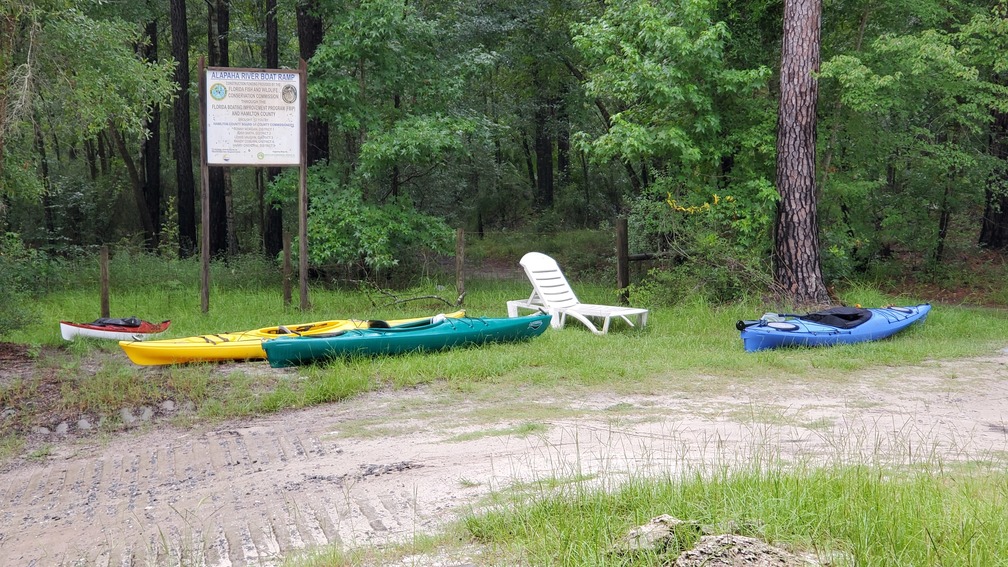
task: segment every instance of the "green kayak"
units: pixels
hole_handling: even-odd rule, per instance
[[[513,342],[533,338],[543,333],[550,324],[550,314],[539,314],[512,318],[476,318],[472,317],[448,318],[440,315],[418,322],[386,328],[376,328],[373,321],[371,328],[346,330],[334,333],[299,336],[285,336],[263,342],[262,347],[271,366],[277,368],[311,363],[322,360],[348,357],[435,351],[461,346],[478,345],[494,342]]]

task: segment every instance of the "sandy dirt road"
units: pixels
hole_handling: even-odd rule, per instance
[[[903,368],[878,368],[820,380],[752,379],[719,388],[711,395],[684,394],[670,375],[668,390],[622,395],[599,391],[519,391],[505,398],[498,392],[451,392],[432,387],[417,390],[376,392],[351,401],[253,419],[185,429],[161,422],[107,438],[84,438],[53,444],[45,459],[19,461],[0,470],[0,565],[199,565],[216,566],[275,565],[293,551],[324,545],[352,547],[408,541],[418,533],[429,533],[483,505],[487,496],[537,479],[590,477],[602,486],[615,486],[630,476],[670,473],[713,463],[744,463],[756,457],[835,462],[840,459],[898,462],[985,459],[1008,463],[1008,351],[995,356]]]

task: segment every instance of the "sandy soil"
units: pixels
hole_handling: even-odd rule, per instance
[[[352,547],[410,541],[416,534],[435,532],[445,524],[484,505],[487,496],[534,480],[591,476],[601,486],[615,486],[629,477],[668,473],[711,464],[742,464],[754,459],[779,458],[788,461],[871,461],[896,462],[992,460],[1008,462],[1008,348],[996,356],[902,368],[880,368],[810,381],[781,377],[712,388],[713,394],[683,396],[680,389],[627,396],[601,391],[517,392],[506,398],[491,390],[461,394],[436,388],[374,393],[351,401],[255,419],[184,429],[162,421],[107,438],[83,438],[54,444],[45,458],[21,461],[0,472],[0,565],[275,565],[293,551],[329,544]],[[397,564],[465,565],[464,557],[422,561],[410,556]],[[712,376],[711,385],[727,383]]]

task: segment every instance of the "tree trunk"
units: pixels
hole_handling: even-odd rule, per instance
[[[393,202],[398,202],[401,180],[401,175],[400,168],[398,163],[394,163],[392,169],[390,179],[391,193]],[[393,107],[398,111],[401,107],[401,100],[400,95],[397,93],[393,95]]]
[[[42,197],[44,223],[46,230],[48,243],[55,244],[55,223],[53,215],[53,205],[51,199],[51,181],[49,171],[49,167],[44,137],[41,127],[40,118],[37,110],[33,114],[34,138],[35,148],[39,161],[39,172],[43,186]]]
[[[951,181],[949,181],[945,189],[940,209],[938,237],[937,238],[936,245],[932,259],[935,264],[939,264],[943,261],[945,245],[947,239],[949,227],[951,223],[951,214],[949,201],[951,193]]]
[[[298,0],[296,15],[300,57],[307,62],[311,59],[318,47],[322,43],[324,31],[318,0]],[[329,163],[329,125],[316,117],[307,121],[307,162],[309,166],[318,163]]]
[[[993,249],[1003,249],[1008,248],[1008,196],[1003,189],[1008,186],[1008,178],[1003,177],[1004,173],[1001,173],[1002,177],[992,175],[987,184],[984,214],[982,220],[979,243],[983,246]],[[1001,161],[1005,167],[1002,172],[1008,169],[1008,113],[995,111],[990,136],[990,154]]]
[[[536,173],[536,186],[537,190],[536,201],[539,206],[546,208],[551,208],[553,203],[554,176],[553,153],[553,144],[549,129],[551,114],[548,102],[540,100],[536,107],[535,116],[535,138],[534,142]]]
[[[109,152],[109,145],[104,132],[99,132],[96,139],[96,143],[98,152],[98,159],[100,167],[100,173],[102,177],[110,175]]]
[[[275,257],[281,252],[283,243],[283,234],[282,211],[278,203],[270,199],[264,199],[263,246],[265,253],[270,257]],[[277,9],[276,0],[266,0],[266,31],[265,54],[266,68],[275,69],[279,67],[278,48],[278,28],[276,14]],[[272,182],[280,173],[280,168],[271,167],[266,169],[266,184]]]
[[[8,116],[11,93],[11,85],[8,79],[13,68],[13,56],[16,44],[15,35],[18,25],[18,20],[11,11],[3,10],[0,14],[0,177],[2,177],[4,164],[5,133],[9,131],[7,122],[13,118]],[[0,202],[0,217],[6,208]]]
[[[173,117],[174,137],[173,152],[176,170],[178,227],[179,239],[179,257],[186,258],[196,253],[195,186],[192,163],[189,86],[190,82],[188,53],[189,43],[185,0],[170,0],[170,13],[172,32],[172,56],[177,62],[174,78],[180,88],[173,103]]]
[[[145,234],[145,240],[149,243],[154,230],[153,220],[150,215],[150,211],[143,188],[143,183],[135,161],[131,155],[121,134],[113,123],[109,121],[107,130],[126,167],[141,224]]]
[[[143,191],[149,214],[152,221],[153,233],[149,235],[146,241],[149,250],[154,251],[159,247],[162,220],[161,213],[161,154],[160,109],[156,105],[151,112],[151,118],[147,126],[150,133],[148,138],[142,144],[142,154],[144,175],[143,184]],[[157,49],[158,37],[157,20],[148,21],[145,31],[148,41],[144,51],[144,56],[147,61],[156,62],[158,58]]]
[[[210,256],[223,256],[228,251],[228,236],[229,232],[225,175],[224,167],[208,167],[208,176],[210,219]],[[225,67],[229,65],[228,45],[229,21],[229,14],[227,0],[216,0],[216,2],[208,2],[208,50],[210,66]]]
[[[95,143],[92,139],[87,139],[83,142],[85,154],[85,159],[88,165],[89,177],[90,181],[96,181],[98,174],[97,158],[96,154]]]
[[[634,194],[640,194],[643,186],[639,177],[631,164],[626,160],[622,158],[621,162],[626,172],[632,186]],[[610,131],[612,124],[611,114],[603,101],[599,98],[595,98],[594,103],[599,112],[599,114],[606,132]],[[565,65],[574,77],[582,84],[587,81],[587,76],[568,59],[564,56],[563,61]]]
[[[559,186],[561,189],[570,183],[571,174],[570,149],[570,139],[571,125],[565,102],[562,100],[558,101],[557,132],[556,136],[557,152],[557,169],[559,180]]]
[[[534,190],[537,186],[535,166],[530,147],[526,136],[522,134],[522,145],[524,153],[526,168],[532,190]]]
[[[817,82],[815,75],[819,70],[821,0],[785,0],[783,40],[780,77],[781,89],[778,123],[776,182],[780,195],[775,226],[774,271],[775,282],[788,300],[800,305],[827,304],[830,300],[822,275],[818,231],[815,173]]]

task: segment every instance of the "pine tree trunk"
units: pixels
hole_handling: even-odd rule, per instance
[[[282,251],[283,217],[279,204],[269,199],[265,199],[265,206],[263,226],[263,245],[266,256],[275,257]],[[278,28],[276,14],[277,9],[276,0],[265,0],[266,6],[266,37],[265,52],[266,68],[275,69],[279,67],[278,48]],[[280,173],[280,168],[271,167],[266,169],[266,183],[272,182]]]
[[[228,248],[228,219],[225,174],[224,167],[208,167],[208,174],[210,226],[210,255],[216,257],[226,255]],[[229,67],[228,39],[229,29],[229,15],[227,0],[216,0],[216,2],[208,2],[208,49],[210,66]]]
[[[324,31],[323,22],[320,15],[318,0],[299,0],[296,14],[300,57],[307,62],[311,59],[318,47],[322,43]],[[307,162],[309,166],[318,163],[328,163],[330,150],[329,145],[329,125],[316,117],[307,121]]]
[[[819,70],[821,0],[785,0],[783,44],[780,79],[781,89],[778,123],[776,184],[780,195],[775,226],[774,273],[775,282],[787,299],[799,305],[825,304],[830,301],[822,275],[819,245],[815,177],[817,81],[814,74]]]
[[[179,86],[179,90],[173,104],[173,116],[174,138],[173,151],[176,164],[177,207],[179,242],[179,255],[184,258],[192,256],[196,251],[195,184],[192,164],[189,87],[190,83],[188,51],[189,45],[186,6],[185,0],[170,0],[170,13],[172,32],[172,56],[177,62],[174,78]]]
[[[550,110],[548,101],[540,100],[537,105],[534,115],[535,121],[535,135],[534,146],[535,152],[536,186],[537,190],[536,199],[538,205],[545,208],[551,208],[553,203],[554,178],[553,149],[552,137],[549,132]]]

